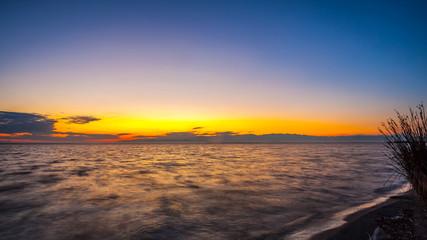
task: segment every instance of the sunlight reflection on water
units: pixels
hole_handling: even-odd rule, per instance
[[[328,219],[336,213],[371,201],[402,185],[399,181],[383,186],[392,171],[385,163],[384,149],[381,144],[134,144],[124,145],[104,144],[100,145],[4,144],[0,146],[0,239],[231,239],[276,239]]]

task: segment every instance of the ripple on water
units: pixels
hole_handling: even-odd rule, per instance
[[[71,171],[71,174],[76,175],[80,177],[87,176],[89,176],[89,171],[90,173],[91,169],[83,167],[80,168],[76,169],[75,169]]]
[[[115,194],[109,194],[107,195],[103,195],[88,199],[88,201],[97,203],[101,204],[105,204],[106,202],[110,202],[110,203],[114,201],[119,199],[120,197],[119,195]]]
[[[44,167],[48,167],[50,165],[44,165],[36,164],[38,165],[33,165],[28,167],[29,170],[37,170]]]
[[[5,201],[0,201],[0,213],[4,214],[8,213],[19,212],[35,208],[38,208],[42,206],[43,204],[39,202],[32,201],[18,200],[3,200]]]
[[[61,160],[55,160],[48,162],[51,164],[62,163],[65,161]]]
[[[182,239],[280,239],[311,224],[315,226],[337,212],[376,198],[391,190],[395,186],[382,187],[390,173],[385,164],[385,159],[382,154],[383,146],[377,144],[197,144],[134,144],[42,145],[21,145],[0,146],[0,212],[0,239]]]
[[[20,191],[23,190],[31,185],[30,183],[22,182],[17,182],[19,183],[14,183],[6,185],[0,186],[0,192]]]
[[[18,171],[14,172],[8,173],[5,175],[27,175],[33,173],[30,171]]]
[[[38,181],[39,183],[44,184],[55,184],[65,179],[57,174],[47,174],[45,175],[40,175]]]
[[[140,174],[144,174],[142,175],[147,174],[155,174],[156,172],[148,170],[139,170],[138,173]]]

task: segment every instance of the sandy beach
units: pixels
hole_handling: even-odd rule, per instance
[[[365,209],[350,215],[344,219],[347,223],[337,228],[331,229],[317,234],[311,237],[310,240],[356,240],[371,239],[376,240],[385,239],[427,239],[427,213],[426,202],[422,202],[411,190],[403,194],[390,197],[388,200],[375,206]],[[383,231],[385,227],[386,232]]]

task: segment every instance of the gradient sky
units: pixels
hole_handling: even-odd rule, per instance
[[[260,134],[277,133],[288,133],[329,136],[333,135],[378,134],[377,128],[386,118],[394,116],[394,109],[404,110],[427,99],[427,3],[423,1],[144,1],[16,1],[2,0],[0,6],[0,111],[40,114],[54,120],[57,133],[70,132],[97,134],[120,134],[151,135],[190,131],[196,127],[202,127],[199,133],[227,131]],[[101,119],[83,124],[67,123],[69,116],[91,116]]]

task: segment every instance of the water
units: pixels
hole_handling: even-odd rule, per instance
[[[0,239],[204,239],[285,239],[295,233],[327,222],[336,214],[350,208],[368,203],[401,186],[402,182],[398,180],[383,186],[393,171],[386,163],[385,150],[381,144],[354,143],[350,144],[310,144],[103,144],[97,145],[49,144],[0,144]]]

